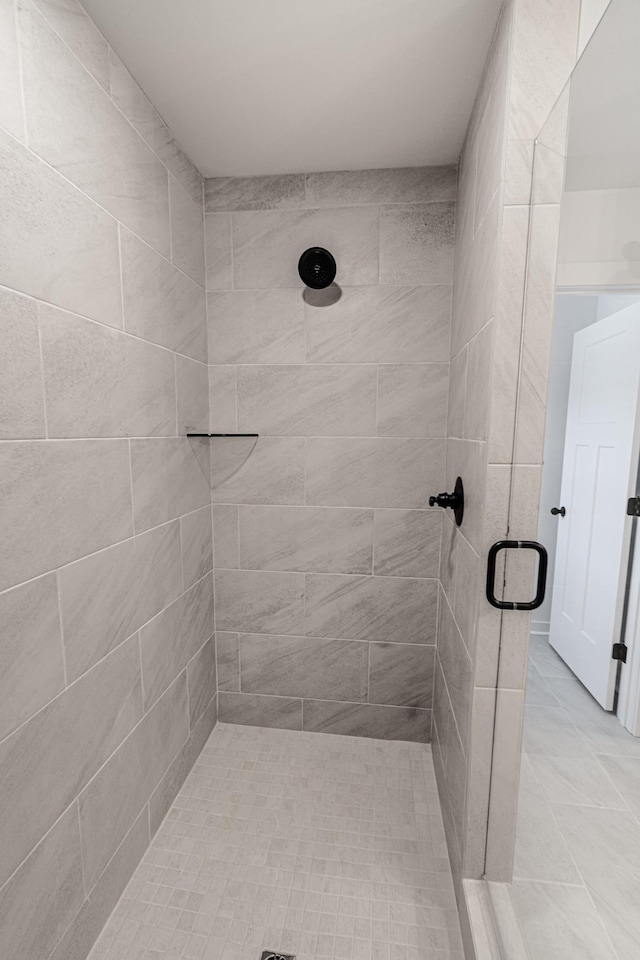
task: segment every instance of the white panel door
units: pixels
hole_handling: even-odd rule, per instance
[[[635,304],[574,334],[562,481],[561,504],[567,511],[565,518],[558,517],[559,525],[551,612],[550,643],[605,710],[612,710],[617,663],[611,659],[612,644],[619,639],[630,518],[626,517],[626,501],[635,482],[636,432],[640,375],[640,305]]]

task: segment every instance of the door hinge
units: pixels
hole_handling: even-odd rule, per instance
[[[613,645],[612,652],[612,659],[621,661],[626,664],[627,658],[627,646],[623,643],[617,643]]]
[[[634,517],[640,517],[640,497],[629,498],[627,505],[627,515]]]

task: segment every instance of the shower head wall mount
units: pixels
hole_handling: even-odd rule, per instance
[[[457,526],[461,525],[464,514],[464,489],[462,479],[458,476],[453,493],[443,493],[429,497],[429,506],[433,506],[437,505],[443,508],[449,508],[453,510]]]

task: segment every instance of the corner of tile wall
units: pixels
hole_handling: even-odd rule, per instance
[[[443,487],[445,471],[456,167],[436,167],[245,178],[215,178],[204,182],[211,429],[216,432],[260,433],[259,439],[231,438],[211,441],[216,564],[216,620],[221,720],[270,726],[422,741],[430,739],[442,516],[428,505],[428,496]],[[295,269],[302,250],[318,244],[332,250],[338,265],[336,286],[327,294],[305,291]]]
[[[0,226],[0,327],[5,348],[0,359],[0,486],[6,513],[0,577],[0,615],[7,658],[0,685],[0,799],[6,814],[0,827],[0,954],[18,960],[40,956],[84,960],[150,841],[149,817],[154,830],[215,722],[217,710],[209,449],[186,441],[185,430],[207,424],[209,401],[202,178],[79,3],[14,2],[0,2],[1,164],[12,173],[0,186],[3,216]]]

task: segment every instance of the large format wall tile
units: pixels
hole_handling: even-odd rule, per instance
[[[219,692],[219,719],[226,723],[238,723],[247,725],[296,730],[302,730],[302,700],[270,696],[265,696],[227,692]]]
[[[57,588],[55,575],[50,574],[0,594],[0,623],[2,627],[2,669],[0,673],[0,740],[26,720],[64,688],[65,678]]]
[[[81,906],[84,898],[83,876],[77,807],[74,803],[23,864],[12,879],[0,892],[0,955],[13,960],[33,960],[37,957],[48,957]]]
[[[240,432],[254,431],[268,435],[319,436],[372,436],[375,432],[376,408],[376,367],[367,365],[322,365],[253,366],[239,366],[237,370],[238,412],[238,428]]]
[[[203,749],[217,721],[217,694],[212,697],[197,723],[192,728],[188,739],[169,766],[149,800],[149,821],[152,836],[156,833],[184,782]]]
[[[2,89],[2,97],[0,103],[0,125],[21,140],[24,140],[24,120],[21,88],[18,43],[15,18],[14,0],[1,0],[0,5],[0,89]]]
[[[169,233],[168,177],[166,169],[126,120],[110,99],[37,13],[32,8],[19,3],[24,96],[30,148],[130,228],[166,255],[170,250]]]
[[[215,574],[216,628],[225,631],[235,631],[263,633],[301,635],[304,617],[304,575],[296,573],[289,573],[219,570]]]
[[[213,569],[212,514],[208,505],[181,518],[181,533],[184,585],[186,589]]]
[[[237,429],[237,399],[236,366],[214,365],[209,365],[208,369],[209,377],[209,419],[211,431],[215,433],[235,433]],[[240,440],[240,451],[246,448],[247,442]],[[214,447],[216,452],[224,447],[217,442]]]
[[[269,694],[279,696],[354,701],[367,700],[368,645],[364,643],[327,639],[241,634],[238,639],[239,645],[241,688],[243,693]]]
[[[444,441],[412,439],[309,439],[306,447],[307,503],[334,506],[423,508],[427,506],[429,495],[440,491],[444,473]]]
[[[189,717],[191,730],[197,724],[214,697],[217,689],[216,658],[216,649],[215,638],[212,636],[195,655],[187,666],[187,674],[189,701]],[[212,628],[213,614],[208,628]]]
[[[234,283],[237,288],[302,287],[296,268],[300,255],[310,246],[320,246],[332,251],[338,266],[337,283],[351,285],[377,283],[378,221],[378,209],[373,207],[325,210],[240,212],[233,214],[233,257]]]
[[[109,48],[107,42],[77,0],[33,0],[35,5],[55,31],[70,48],[87,69],[107,92],[109,91]]]
[[[248,177],[218,177],[205,180],[204,191],[205,212],[274,209],[305,206],[305,174]]]
[[[385,365],[379,366],[378,381],[377,432],[379,436],[414,437],[444,437],[447,433],[448,377],[448,363]]]
[[[175,356],[175,371],[177,398],[177,435],[184,436],[189,433],[207,433],[209,429],[209,381],[207,365],[182,356]]]
[[[0,335],[2,346],[0,357],[0,439],[45,437],[45,415],[37,321],[37,305],[35,301],[15,294],[9,291],[0,289]]]
[[[207,214],[204,219],[205,235],[206,290],[211,291],[217,291],[230,290],[233,285],[232,280],[232,249],[231,214]]]
[[[396,576],[437,578],[439,574],[442,518],[438,513],[426,511],[410,510],[376,510],[374,524],[374,573],[381,576]]]
[[[447,166],[416,167],[316,173],[308,174],[306,178],[307,203],[311,206],[330,206],[373,203],[420,203],[455,200],[457,180],[457,168],[453,165]]]
[[[4,543],[0,565],[0,616],[3,653],[0,689],[0,955],[18,959],[84,960],[149,843],[151,829],[179,788],[216,720],[216,663],[213,633],[210,441],[181,445],[175,434],[193,425],[206,432],[209,419],[202,179],[77,0],[0,0],[0,129],[0,164],[4,173],[0,185],[0,325],[4,347],[0,365],[0,521]],[[122,743],[140,728],[145,693],[149,709],[142,723],[148,736],[140,751],[154,773],[135,758],[104,794],[103,822],[80,838],[78,796],[89,784],[95,789]],[[187,611],[175,630],[166,629],[155,646],[145,632],[143,687],[139,629],[179,597]],[[173,711],[157,709],[177,689]],[[169,179],[172,183],[173,246],[169,213]],[[209,600],[195,595],[204,576]],[[133,494],[138,528],[148,532],[134,538]],[[151,437],[175,438],[153,449]],[[181,670],[180,678],[157,700],[159,694]],[[141,438],[133,446],[121,435]]]
[[[238,363],[269,364],[302,363],[305,359],[304,302],[300,290],[275,290],[249,291],[210,292],[207,298],[209,345],[209,362],[213,364],[229,364]]]
[[[174,683],[113,755],[83,792],[79,799],[83,859],[86,879],[89,889],[96,881],[186,739],[188,734],[187,690],[186,678],[184,672]]]
[[[209,440],[190,440],[186,438],[170,439],[141,439],[131,441],[132,487],[136,532],[140,532],[202,507],[210,501],[210,479]]]
[[[212,480],[212,499],[214,503],[300,504],[304,503],[305,461],[305,441],[301,438],[267,438],[257,440],[237,438],[211,440]]]
[[[240,561],[239,526],[238,518],[239,506],[231,504],[224,504],[220,505],[213,505],[212,511],[215,564],[218,568],[236,569],[241,566]]]
[[[373,286],[343,289],[341,298],[329,308],[305,304],[307,327],[307,361],[317,363],[402,363],[449,361],[449,333],[451,309],[451,286],[438,284],[427,286]]]
[[[384,706],[371,704],[346,704],[312,700],[305,700],[303,704],[303,729],[307,731],[356,736],[423,742],[430,742],[431,711],[413,708]]]
[[[3,855],[0,870],[0,885],[6,880],[136,724],[142,715],[142,693],[137,639],[132,639],[111,654],[0,744],[0,791],[3,813],[1,829]]]
[[[370,649],[369,686],[369,701],[378,704],[421,707],[430,709],[432,705],[435,658],[435,646],[429,646],[389,643],[372,643]]]
[[[239,692],[240,688],[239,659],[239,633],[216,632],[216,648],[217,678],[219,690],[235,692]]]
[[[213,581],[211,576],[207,575],[166,608],[140,630],[140,640],[142,676],[146,711],[156,701],[212,635],[214,626]]]
[[[12,173],[0,180],[0,203],[3,213],[0,219],[0,261],[2,265],[2,282],[12,288],[114,326],[122,327],[122,312],[117,223],[48,166],[5,134],[0,132],[0,168]]]
[[[310,574],[305,577],[305,635],[401,643],[434,644],[437,618],[438,590],[437,581],[411,579]]]
[[[474,673],[472,662],[446,597],[442,595],[440,600],[439,617],[438,654],[457,727],[464,747],[468,750],[468,741]]]
[[[174,357],[167,351],[97,323],[77,317],[41,303],[38,308],[42,353],[48,434],[51,438],[174,435],[176,430],[176,392]]]
[[[204,288],[205,285],[205,263],[203,210],[201,197],[195,202],[174,177],[169,176],[169,189],[171,220],[171,245],[173,262]]]
[[[132,535],[131,498],[127,440],[70,440],[66,441],[45,441],[7,442],[0,444],[0,527],[3,532],[3,547],[0,563],[0,587],[5,588],[33,577]],[[45,493],[41,485],[44,476],[47,480]]]
[[[283,570],[332,573],[370,573],[372,569],[373,511],[333,508],[258,506],[242,506],[239,510],[240,560],[242,568],[265,570]]]
[[[133,825],[68,928],[51,955],[49,960],[85,960],[118,901],[134,871],[140,862],[150,843],[149,818],[146,807]]]
[[[382,206],[380,213],[380,283],[450,283],[453,279],[454,223],[455,204],[451,202]]]
[[[70,681],[78,677],[180,595],[182,588],[182,576],[179,523],[175,521],[134,538],[115,545],[62,568],[58,573],[67,673]]]
[[[202,203],[203,180],[195,166],[184,153],[173,134],[115,53],[109,49],[109,69],[110,91],[112,98],[133,126],[189,194],[196,203]]]
[[[122,275],[125,325],[127,332],[203,362],[207,361],[206,320],[206,302],[203,288],[123,227],[121,231]]]

